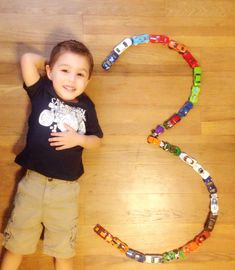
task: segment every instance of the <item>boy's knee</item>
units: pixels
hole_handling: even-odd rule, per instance
[[[57,258],[56,256],[55,261],[55,269],[58,270],[74,270],[74,268],[73,257],[69,258]]]
[[[24,255],[17,253],[11,251],[7,249],[6,248],[3,252],[4,256],[6,256],[18,259],[22,259]]]
[[[67,258],[63,258],[55,257],[55,259],[54,257],[55,261],[64,263],[69,262],[73,262],[74,258],[74,257]]]

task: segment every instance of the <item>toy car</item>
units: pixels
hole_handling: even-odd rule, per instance
[[[183,251],[178,249],[174,249],[173,251],[175,254],[175,259],[180,259],[180,258],[184,259],[185,257],[185,255]]]
[[[211,176],[208,177],[202,180],[206,183],[204,184],[209,184],[209,183],[214,181],[212,180]]]
[[[204,226],[205,230],[213,231],[211,230],[213,230],[217,219],[217,215],[213,215],[212,212],[209,212],[207,219]]]
[[[194,80],[193,84],[196,86],[200,86],[201,84],[201,67],[195,67],[193,70],[194,76]]]
[[[106,70],[109,70],[111,68],[112,64],[108,61],[104,61],[102,64],[102,68]]]
[[[198,95],[192,94],[191,95],[189,99],[194,105],[197,104],[198,100]]]
[[[167,120],[163,123],[163,126],[167,129],[171,128],[172,127],[178,122],[181,120],[180,116],[177,114],[175,114],[172,116]]]
[[[168,151],[169,149],[169,152],[177,156],[179,156],[181,153],[181,149],[177,146],[174,145],[170,145]]]
[[[149,135],[147,139],[147,142],[150,143],[158,145],[160,145],[160,140],[157,138],[151,135]]]
[[[211,194],[217,193],[217,189],[212,180],[211,176],[207,177],[209,178],[203,179],[203,180],[206,185],[209,192]]]
[[[189,51],[187,51],[181,55],[183,56],[183,57],[186,61],[191,67],[192,68],[198,67],[199,65],[197,61]]]
[[[200,91],[200,87],[196,86],[193,85],[191,91],[191,93],[195,95],[199,95]]]
[[[194,86],[193,84],[192,88],[191,95],[189,99],[191,103],[192,102],[194,104],[196,104],[198,101],[198,97],[200,92],[200,88],[198,86]]]
[[[150,42],[155,43],[168,44],[169,42],[169,37],[164,35],[159,35],[151,34],[150,37]]]
[[[139,262],[145,262],[145,254],[142,253],[138,251],[131,249],[130,249],[126,252],[126,256]]]
[[[117,237],[113,237],[112,242],[111,240],[111,244],[120,250],[121,252],[126,253],[129,249],[128,245],[122,241],[118,238]]]
[[[187,113],[192,109],[193,105],[193,103],[189,101],[187,101],[179,111],[178,114],[181,118],[185,116],[186,116]]]
[[[209,172],[204,169],[203,170],[202,174],[201,172],[200,174],[203,179],[206,179],[210,176]]]
[[[163,258],[162,254],[145,254],[145,263],[163,263]]]
[[[105,59],[102,64],[103,69],[107,70],[110,69],[110,68],[114,62],[118,59],[119,55],[114,51],[112,51]]]
[[[195,237],[194,240],[197,244],[197,245],[201,245],[204,241],[210,237],[210,232],[206,230],[203,230],[200,234]]]
[[[150,35],[148,34],[141,34],[143,35],[134,36],[132,37],[132,41],[133,45],[143,44],[144,43],[148,43],[150,40]]]
[[[125,39],[116,46],[113,50],[119,55],[125,51],[126,49],[132,45],[132,40],[129,38],[127,38]]]
[[[178,249],[173,249],[175,250],[172,250],[168,252],[163,253],[163,262],[165,262],[170,261],[175,259],[184,258],[185,256],[184,252],[183,251]]]
[[[171,145],[167,142],[163,141],[160,141],[160,145],[159,145],[163,150],[168,151]]]
[[[213,215],[218,215],[219,208],[218,205],[218,198],[216,193],[212,194],[211,195],[211,199],[210,208]]]
[[[163,262],[167,262],[175,259],[175,253],[171,251],[172,252],[164,252],[162,256],[163,256]]]
[[[100,225],[98,224],[94,227],[94,231],[102,238],[106,241],[106,242],[111,243],[111,242],[113,238],[113,236]]]
[[[164,126],[160,125],[159,125],[154,129],[156,130],[154,130],[157,135],[159,135],[165,131]]]
[[[182,247],[179,249],[181,250],[185,253],[189,253],[197,249],[198,248],[198,244],[193,240],[190,241]]]
[[[197,173],[201,175],[204,171],[204,169],[199,163],[195,163],[193,166],[193,168]]]
[[[197,163],[197,162],[196,160],[186,154],[187,153],[182,152],[179,156],[182,161],[183,161],[192,167],[195,166],[193,165]]]
[[[173,49],[180,53],[185,53],[187,50],[186,46],[177,42],[174,40],[170,40],[168,44],[169,48],[172,49]]]

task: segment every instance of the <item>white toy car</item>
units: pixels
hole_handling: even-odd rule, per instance
[[[162,254],[145,254],[145,259],[146,257],[145,263],[163,263],[163,258]]]
[[[119,55],[125,51],[126,49],[132,45],[132,40],[129,38],[127,38],[125,39],[117,45],[114,49],[115,52]]]
[[[197,163],[197,161],[184,152],[182,152],[179,156],[182,161],[183,161],[192,167]]]
[[[209,172],[204,169],[199,163],[195,163],[193,166],[193,168],[203,179],[207,179],[210,175]]]
[[[216,193],[212,194],[211,195],[211,202],[210,206],[212,214],[214,215],[218,215],[219,208],[218,205],[218,198]]]

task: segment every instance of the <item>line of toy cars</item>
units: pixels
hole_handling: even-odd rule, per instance
[[[177,156],[184,162],[193,168],[193,170],[197,172],[202,178],[202,179],[206,186],[210,195],[210,210],[213,215],[218,215],[219,208],[218,206],[218,202],[217,189],[208,171],[203,168],[201,164],[199,164],[197,160],[193,158],[186,153],[181,151],[181,149],[177,146],[176,146],[164,141],[161,141],[156,134],[156,130],[153,130],[151,135],[148,136],[147,141],[149,143],[155,144],[157,145],[165,151],[168,151],[173,154]]]
[[[193,168],[202,178],[210,194],[210,209],[202,231],[191,240],[181,247],[161,254],[146,254],[128,247],[128,245],[116,237],[115,237],[98,224],[95,226],[94,231],[107,242],[110,243],[123,253],[128,257],[142,263],[164,263],[175,259],[184,258],[186,254],[191,252],[198,248],[204,241],[210,237],[210,233],[214,228],[219,210],[218,203],[217,189],[208,171],[207,171],[193,158],[184,152],[182,152],[180,148],[165,141],[161,141],[158,137],[167,129],[171,128],[179,122],[181,118],[185,117],[188,113],[198,101],[198,97],[200,92],[201,80],[201,69],[197,61],[189,51],[186,46],[177,42],[164,35],[144,34],[125,39],[115,47],[111,53],[107,56],[102,65],[105,70],[109,70],[112,65],[127,48],[133,45],[143,44],[148,42],[155,43],[160,43],[165,45],[181,54],[185,60],[193,70],[193,84],[190,97],[180,109],[180,110],[168,119],[161,125],[157,125],[156,128],[151,131],[151,135],[148,136],[147,141],[149,143],[155,144],[164,150],[169,152],[179,157],[184,162]]]
[[[158,43],[166,45],[168,45],[169,48],[174,50],[181,54],[185,60],[192,68],[199,67],[199,65],[197,61],[189,51],[185,45],[177,42],[178,41],[172,40],[167,36],[166,35],[146,34],[142,34],[140,35],[135,36],[128,38],[126,38],[116,45],[109,55],[105,58],[102,64],[103,69],[108,70],[110,69],[113,64],[126,49],[133,45],[137,46],[135,45],[143,44],[151,42],[152,43]]]
[[[201,75],[201,68],[196,66],[193,70],[194,77],[193,84],[191,92],[191,94],[188,101],[186,101],[182,107],[181,107],[177,113],[173,114],[170,118],[165,121],[164,121],[162,125],[157,125],[155,129],[152,130],[151,134],[153,137],[157,137],[165,131],[165,129],[169,129],[176,125],[181,119],[181,118],[185,117],[188,113],[198,101],[199,93],[200,93]]]
[[[185,255],[197,249],[201,245],[202,245],[204,241],[210,237],[210,231],[212,231],[215,221],[210,226],[206,225],[203,231],[196,235],[193,240],[191,240],[181,247],[180,248],[165,252],[163,254],[147,253],[145,254],[141,252],[128,247],[128,245],[116,237],[111,234],[104,228],[98,224],[94,227],[94,231],[102,238],[107,242],[110,243],[123,253],[128,257],[138,262],[145,263],[151,263],[155,264],[168,262],[173,260],[184,259]],[[212,217],[209,218],[211,224]],[[212,220],[215,220],[214,215]],[[207,219],[206,224],[209,223]]]

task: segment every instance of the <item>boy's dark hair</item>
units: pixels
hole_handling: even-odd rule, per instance
[[[89,79],[90,79],[93,69],[94,66],[93,57],[88,48],[81,42],[74,40],[67,40],[57,44],[52,50],[50,55],[49,66],[52,68],[55,63],[59,57],[59,56],[65,52],[70,52],[81,55],[85,56],[87,59],[90,67],[89,72]]]

